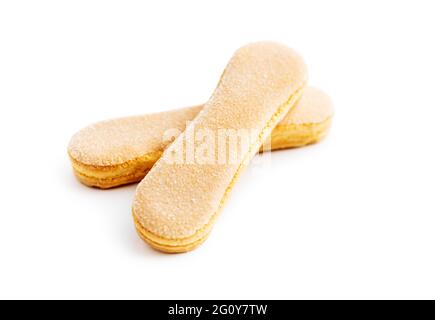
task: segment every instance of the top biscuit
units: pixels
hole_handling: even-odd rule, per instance
[[[205,234],[209,231],[216,215],[242,167],[247,164],[276,125],[294,105],[301,94],[307,80],[307,70],[302,58],[293,50],[279,44],[268,42],[261,42],[247,45],[236,52],[227,66],[215,91],[200,113],[166,151],[137,188],[133,209],[136,221],[156,240],[194,241],[200,233]],[[193,131],[202,129],[215,132],[221,129],[248,129],[256,137],[238,163],[206,164],[173,163],[173,153],[181,153],[186,156],[185,144],[189,144]]]

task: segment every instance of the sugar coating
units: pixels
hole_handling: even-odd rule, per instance
[[[259,134],[271,123],[270,131],[262,136],[264,140],[272,129],[285,115],[292,106],[286,104],[292,96],[303,87],[307,80],[307,70],[302,58],[294,51],[284,46],[269,42],[261,42],[248,45],[238,50],[230,61],[213,95],[190,125],[186,129],[165,151],[160,159],[138,186],[133,206],[133,210],[137,220],[148,231],[163,238],[170,239],[180,239],[190,237],[207,224],[218,210],[225,193],[241,164],[206,164],[202,165],[169,163],[172,153],[183,152],[184,140],[191,136],[192,130],[199,129],[217,130],[221,128],[228,129],[249,128]],[[258,149],[262,142],[260,138],[254,147]],[[274,117],[281,108],[284,113]]]
[[[194,118],[202,108],[202,105],[193,107],[141,116],[123,118],[100,122],[90,126],[80,131],[72,137],[68,149],[70,156],[77,161],[86,165],[101,166],[111,166],[121,164],[143,156],[143,155],[164,149],[167,145],[162,138],[166,130],[172,128],[177,129],[181,132],[185,130],[186,122]]]

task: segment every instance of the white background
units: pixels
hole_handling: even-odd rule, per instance
[[[149,1],[17,1],[0,1],[0,140],[1,144],[0,251],[0,298],[299,298],[435,298],[435,153],[434,149],[435,127],[435,9],[432,1]],[[309,67],[311,84],[324,89],[334,100],[336,114],[330,136],[320,144],[302,149],[282,151],[272,155],[272,165],[264,170],[248,169],[235,188],[209,240],[195,252],[179,255],[165,255],[152,250],[135,234],[130,211],[135,185],[106,192],[81,186],[73,177],[66,151],[71,134],[90,123],[109,118],[167,110],[204,102],[210,96],[227,61],[238,47],[255,40],[276,40],[294,48],[304,56]]]

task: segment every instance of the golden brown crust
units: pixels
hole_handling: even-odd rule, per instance
[[[271,137],[271,149],[276,150],[300,147],[315,143],[319,141],[326,136],[329,131],[332,122],[332,118],[328,118],[322,122],[318,123],[295,124],[291,125],[279,125],[275,128]]]
[[[79,181],[88,186],[95,187],[103,189],[107,189],[137,182],[143,179],[143,178],[151,168],[156,161],[160,158],[162,151],[157,151],[132,160],[128,161],[120,165],[104,166],[94,166],[81,163],[70,156],[70,158],[74,172]]]
[[[136,230],[141,239],[150,245],[154,249],[161,252],[168,253],[185,253],[193,250],[200,246],[208,237],[209,233],[202,235],[202,237],[198,237],[190,242],[181,243],[183,242],[166,241],[168,240],[163,238],[158,237],[145,229],[139,222],[133,212],[133,218]]]

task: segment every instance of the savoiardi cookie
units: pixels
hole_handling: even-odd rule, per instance
[[[307,79],[307,70],[303,59],[293,50],[277,43],[267,42],[248,44],[237,51],[228,64],[213,95],[186,129],[163,153],[161,157],[138,186],[133,205],[133,215],[135,224],[140,237],[155,249],[170,253],[186,252],[194,249],[204,242],[210,232],[223,205],[242,170],[249,162],[276,126],[295,105],[302,95]],[[186,146],[191,145],[196,146],[196,141],[191,141],[198,131],[205,133],[214,133],[224,130],[246,130],[249,135],[248,143],[237,149],[239,154],[235,158],[229,149],[227,162],[219,162],[207,161],[199,163]],[[214,139],[206,139],[205,145],[210,150],[215,150]],[[237,160],[229,162],[229,158]]]

